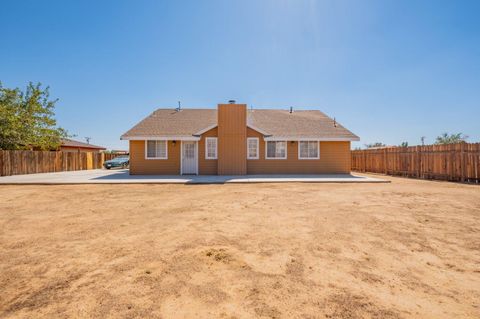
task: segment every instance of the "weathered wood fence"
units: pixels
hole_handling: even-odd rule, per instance
[[[51,151],[38,151],[0,150],[0,176],[54,172],[81,170],[94,169],[102,168],[103,162],[116,156],[114,155],[95,152],[73,152]]]
[[[454,181],[480,183],[480,143],[460,143],[458,144],[417,146],[407,147],[399,147],[359,150],[352,151],[352,171],[380,173],[390,175],[396,175],[426,179],[433,179]]]

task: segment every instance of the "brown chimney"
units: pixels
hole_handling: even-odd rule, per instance
[[[232,100],[227,104],[219,104],[217,112],[218,134],[218,158],[217,162],[219,175],[245,175],[247,170],[246,154],[247,114],[247,104],[237,104]]]

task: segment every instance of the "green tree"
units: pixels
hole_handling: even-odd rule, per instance
[[[458,133],[454,134],[443,133],[443,134],[437,137],[436,140],[435,144],[449,144],[465,142],[468,137],[462,133]]]
[[[365,147],[368,148],[384,147],[386,146],[386,145],[380,142],[374,142],[376,143],[366,144],[365,143]]]
[[[398,146],[401,147],[408,147],[408,142],[403,142]]]
[[[30,82],[24,92],[17,88],[14,89],[4,88],[0,81],[0,149],[28,149],[35,148],[45,150],[56,149],[60,144],[61,138],[68,136],[67,132],[58,126],[54,117],[54,111],[55,103],[59,100],[49,100],[49,87],[43,89],[40,83],[34,84]]]

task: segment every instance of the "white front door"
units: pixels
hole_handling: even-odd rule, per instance
[[[197,174],[197,142],[193,141],[182,141],[182,174]]]

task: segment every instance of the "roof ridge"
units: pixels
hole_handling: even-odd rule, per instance
[[[277,111],[290,112],[289,108],[282,109],[276,108],[247,108],[247,111]],[[325,114],[325,113],[318,109],[312,109],[308,110],[302,109],[294,109],[292,113],[305,112],[319,112]],[[182,107],[181,110],[217,110],[217,108],[212,108],[206,107],[196,108]],[[161,108],[156,108],[153,112],[161,110],[176,110],[179,108],[177,107],[170,107],[172,108],[164,107],[159,107]]]
[[[216,108],[185,108],[183,107],[179,110],[216,110]],[[177,110],[178,108],[179,107],[176,107],[172,108],[159,108],[155,109],[155,111],[162,110]]]
[[[280,109],[262,108],[255,108],[253,109],[248,109],[252,111],[258,110],[265,111],[281,111],[290,112],[290,109]],[[303,110],[293,109],[292,113],[299,112],[304,112],[308,111],[313,112],[323,112],[317,109],[313,110]]]

